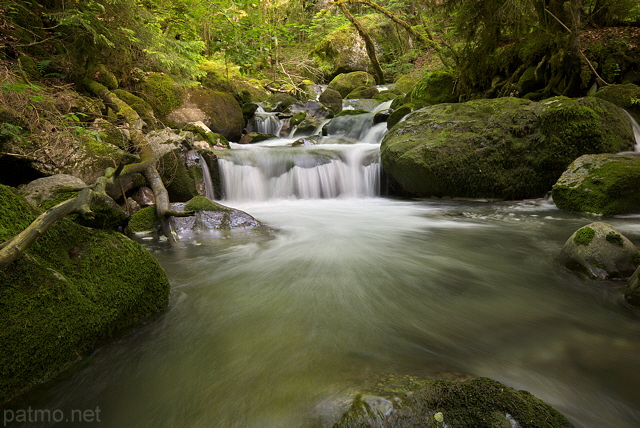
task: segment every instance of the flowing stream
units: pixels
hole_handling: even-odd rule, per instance
[[[377,152],[381,134],[367,140],[371,126],[354,143],[285,147],[292,139],[274,140],[250,147],[234,147],[221,163],[227,198],[223,203],[246,211],[277,230],[271,235],[239,231],[222,240],[205,232],[185,238],[174,249],[154,240],[142,240],[166,269],[172,284],[171,304],[163,314],[96,351],[82,366],[28,395],[16,406],[65,410],[99,408],[103,427],[302,427],[317,406],[379,374],[388,372],[426,376],[453,371],[490,377],[512,387],[527,390],[552,405],[579,427],[637,427],[640,419],[640,316],[620,297],[625,282],[587,280],[566,270],[555,262],[563,243],[574,231],[595,218],[561,212],[546,200],[503,202],[428,200],[405,201],[379,197],[380,175]],[[632,240],[640,242],[640,227],[635,217],[620,217],[606,220]]]

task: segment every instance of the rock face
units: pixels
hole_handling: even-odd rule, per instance
[[[405,97],[404,102],[412,105],[417,108],[429,105],[433,105],[443,103],[449,103],[456,102],[458,99],[455,89],[455,82],[454,78],[450,73],[442,72],[433,72],[427,74],[418,80]]]
[[[397,192],[420,197],[442,196],[513,199],[543,196],[553,185],[572,161],[582,154],[614,152],[632,149],[634,142],[629,120],[624,111],[609,102],[594,98],[571,99],[559,97],[540,102],[511,98],[479,100],[456,104],[441,104],[425,107],[408,115],[405,120],[394,126],[385,137],[381,146],[381,157],[384,170],[392,178]]]
[[[552,194],[554,202],[558,208],[569,211],[608,215],[635,213],[640,212],[640,159],[640,154],[619,155],[605,154],[597,154],[593,155],[584,155],[575,160],[562,175],[553,187]]]
[[[640,99],[640,86],[629,83],[627,84],[622,84],[605,86],[593,95],[594,96],[611,102],[624,109],[635,118],[636,121],[640,121],[640,103],[634,102],[634,100]]]
[[[213,232],[211,231],[226,233],[236,230],[250,230],[267,231],[270,229],[250,215],[243,211],[227,207],[200,196],[194,198],[185,204],[171,204],[172,210],[183,211],[194,211],[195,215],[187,217],[172,217],[171,222],[172,228],[179,234],[183,233],[204,232]]]
[[[168,122],[174,126],[179,128],[191,122],[203,122],[212,132],[220,134],[231,141],[238,141],[241,136],[244,125],[244,120],[241,108],[237,101],[232,95],[225,93],[202,88],[188,89],[188,91],[180,107],[171,111],[167,116]]]
[[[378,381],[375,387],[361,391],[356,391],[320,405],[306,426],[311,427],[403,427],[487,427],[542,426],[534,422],[544,421],[544,426],[555,427],[572,427],[571,423],[557,411],[528,392],[515,390],[488,378],[474,378],[463,380],[429,380],[408,376],[400,376],[388,375]]]
[[[635,262],[638,257],[638,251],[635,245],[610,225],[600,222],[594,222],[578,230],[565,242],[558,261],[569,269],[579,271],[593,278],[605,279],[612,278],[626,278],[632,275],[636,267]]]
[[[121,329],[132,326],[167,306],[169,291],[169,284],[165,273],[151,254],[136,243],[117,232],[84,228],[66,218],[54,225],[27,250],[24,255],[0,272],[0,306],[3,312],[0,321],[0,403],[49,378],[78,360],[78,357],[90,352],[103,340],[112,336]],[[11,188],[0,185],[0,241],[5,241],[23,230],[37,216],[37,212]]]

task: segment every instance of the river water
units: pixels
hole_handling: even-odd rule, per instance
[[[399,200],[366,194],[368,186],[352,192],[363,180],[345,172],[330,198],[295,193],[307,177],[293,166],[276,174],[273,162],[255,163],[255,151],[268,150],[269,143],[249,148],[228,162],[249,171],[247,182],[261,182],[292,173],[290,197],[276,197],[283,184],[274,182],[251,194],[251,184],[236,194],[227,194],[226,204],[244,210],[275,229],[272,233],[241,231],[222,237],[205,232],[185,237],[174,247],[149,239],[140,240],[164,266],[173,286],[169,308],[145,325],[127,333],[94,353],[79,367],[24,398],[17,407],[61,409],[68,415],[74,409],[98,409],[103,427],[302,427],[316,407],[343,391],[385,372],[430,376],[451,371],[490,377],[518,389],[525,389],[557,408],[578,427],[637,427],[640,420],[640,313],[626,306],[621,295],[625,282],[587,280],[566,270],[555,261],[565,240],[578,228],[596,219],[560,211],[546,199],[509,202],[434,200]],[[350,148],[338,149],[329,162],[317,148],[299,148],[302,165],[310,170],[309,156],[323,166],[336,162],[351,165],[375,181],[370,166],[350,164],[351,159],[371,158],[342,153]],[[630,239],[640,242],[640,225],[635,217],[606,219]],[[311,187],[322,193],[323,183]],[[366,148],[351,149],[362,155]],[[22,426],[47,426],[41,423]]]

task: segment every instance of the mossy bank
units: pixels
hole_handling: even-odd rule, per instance
[[[120,330],[138,323],[166,307],[169,293],[169,284],[165,273],[152,255],[135,242],[117,232],[91,229],[79,225],[66,218],[54,225],[19,258],[0,273],[0,403],[7,401],[36,384],[53,376],[73,363]],[[0,241],[6,241],[28,226],[37,215],[36,211],[10,187],[0,185]]]

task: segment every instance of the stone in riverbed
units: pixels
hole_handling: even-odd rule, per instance
[[[635,263],[637,258],[638,250],[634,244],[610,225],[602,222],[594,222],[579,229],[566,241],[560,255],[559,261],[569,269],[579,271],[593,278],[605,279],[616,278],[626,278],[632,275],[636,268]]]

